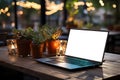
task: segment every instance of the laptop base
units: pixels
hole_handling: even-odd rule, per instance
[[[78,58],[73,57],[65,56],[55,57],[57,56],[53,57],[45,58],[36,59],[36,61],[42,63],[50,65],[61,68],[69,70],[73,71],[72,70],[76,71],[74,70],[78,70],[83,69],[81,70],[88,68],[93,68],[102,64],[98,63],[99,62],[91,62],[91,60],[88,64],[88,62],[85,64],[86,63],[84,62],[89,60],[80,59],[78,60],[82,61],[80,60],[84,61],[81,63],[85,63],[83,64],[82,64],[79,62],[81,64],[76,63],[76,64],[74,63],[79,61],[73,60],[75,61],[73,63],[69,63],[68,58],[69,60],[70,58],[70,62],[73,61],[72,59],[78,59]],[[68,59],[65,58],[67,57]],[[61,58],[61,59],[60,60],[60,58]],[[58,60],[57,61],[57,59],[58,59]]]

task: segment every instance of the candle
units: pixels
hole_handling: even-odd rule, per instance
[[[15,47],[12,43],[11,48],[11,49],[15,49]]]
[[[66,40],[61,40],[60,43],[59,52],[60,50],[60,55],[63,56],[65,55],[65,53],[67,42]]]
[[[11,49],[10,53],[14,55],[16,54],[15,47],[12,43],[11,48]]]
[[[7,42],[8,49],[9,55],[16,55],[16,49],[15,40],[11,39],[8,39]]]
[[[59,51],[60,57],[63,53],[63,49],[60,45],[60,53]]]

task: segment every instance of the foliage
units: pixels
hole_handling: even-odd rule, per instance
[[[115,20],[116,18],[115,23],[118,24],[119,24],[119,23],[120,19],[119,21],[120,15],[119,16],[120,12],[120,0],[108,0],[110,1],[106,0],[102,0],[104,4],[104,6],[101,6],[99,2],[99,0],[85,0],[91,2],[92,2],[94,7],[97,8],[103,7],[105,9],[107,10],[105,11],[110,10],[115,10]],[[117,5],[115,9],[113,9],[112,5],[115,4]]]
[[[32,37],[32,42],[35,44],[40,44],[46,41],[46,39],[42,32],[40,31],[36,32],[33,32]]]
[[[73,16],[78,13],[79,10],[74,8],[74,3],[78,1],[79,0],[67,0],[66,4],[66,8],[69,14],[69,16]]]
[[[88,2],[92,2],[94,7],[97,8],[101,7],[100,2],[99,4],[99,0],[85,0]]]
[[[84,26],[87,27],[89,29],[93,27],[93,24],[92,23],[88,23]]]
[[[30,27],[27,28],[23,30],[13,29],[13,33],[15,34],[15,38],[20,39],[28,39],[32,40],[34,44],[39,44],[45,42],[47,40],[52,40],[59,39],[57,38],[61,35],[62,31],[60,27],[55,27],[47,25],[43,25],[42,27],[39,27],[38,31],[32,31],[34,30]]]
[[[50,26],[46,24],[42,26],[42,30],[41,30],[43,34],[47,40],[51,40],[52,39],[53,40],[58,39],[58,38],[61,34],[62,33],[62,29],[60,27],[56,27]]]
[[[104,4],[104,6],[103,6],[106,10],[110,9],[114,9],[112,8],[112,4],[116,4],[118,2],[119,4],[120,1],[118,0],[108,0],[110,1],[106,0],[102,0]],[[94,7],[97,8],[98,8],[102,7],[99,2],[99,0],[87,0],[85,1],[92,2]]]
[[[32,36],[33,43],[38,44],[42,43],[48,40],[52,40],[56,39],[60,36],[62,31],[61,30],[59,27],[56,27],[50,26],[46,24],[41,27],[39,27],[38,31],[34,32]]]
[[[31,40],[32,38],[33,32],[34,32],[32,28],[30,27],[27,28],[22,30],[19,30],[15,28],[14,27],[13,32],[15,36],[15,38],[20,39],[24,39]]]

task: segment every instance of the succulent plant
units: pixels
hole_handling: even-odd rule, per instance
[[[32,42],[35,44],[40,44],[46,41],[47,40],[43,34],[41,29],[39,27],[39,31],[35,32],[33,32],[32,37]]]
[[[42,28],[42,32],[44,36],[45,36],[47,40],[51,40],[52,39],[53,40],[58,39],[58,38],[61,34],[62,33],[62,29],[59,27],[55,27],[47,25],[43,25]]]
[[[29,27],[23,30],[13,29],[13,33],[14,33],[16,38],[19,39],[31,39],[32,40],[34,44],[39,44],[45,42],[47,40],[53,40],[58,39],[58,38],[61,34],[62,33],[62,29],[60,27],[56,27],[50,26],[46,24],[44,25],[43,26],[38,28],[38,31],[34,31],[33,29]]]
[[[32,39],[32,35],[34,31],[32,31],[34,30],[30,27],[27,28],[22,30],[19,30],[15,28],[14,27],[13,32],[15,36],[15,38],[20,39],[29,39],[27,40]]]

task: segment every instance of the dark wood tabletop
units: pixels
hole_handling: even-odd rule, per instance
[[[20,57],[13,55],[8,55],[7,47],[0,47],[0,65],[11,68],[12,69],[14,69],[23,73],[28,74],[32,76],[38,77],[41,80],[101,80],[112,77],[118,75],[120,75],[120,69],[119,71],[120,65],[120,55],[109,53],[105,53],[105,55],[104,60],[105,60],[102,66],[95,68],[88,69],[72,72],[62,69],[58,68],[43,64],[37,62],[31,57]]]

